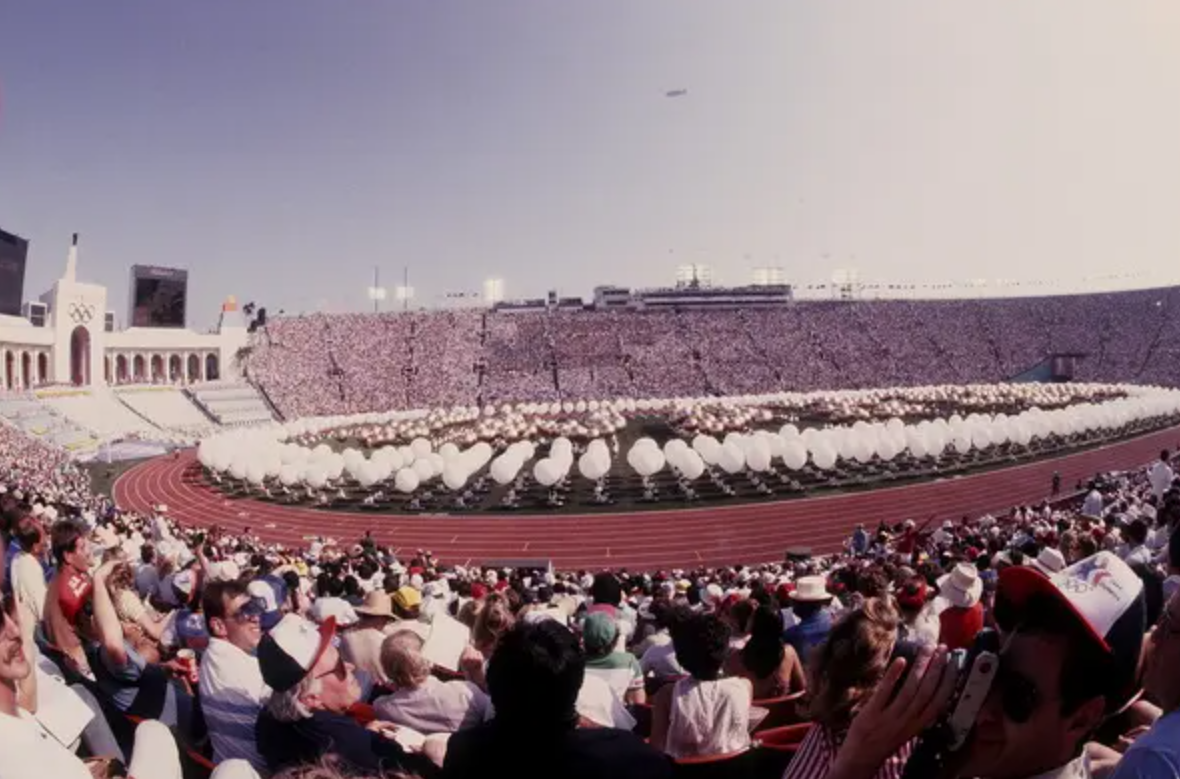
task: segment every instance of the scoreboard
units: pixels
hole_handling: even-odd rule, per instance
[[[187,270],[154,266],[134,265],[131,269],[131,290],[129,300],[130,310],[128,321],[131,327],[160,327],[183,328],[186,323],[187,293]]]

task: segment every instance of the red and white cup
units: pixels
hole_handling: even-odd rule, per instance
[[[195,685],[199,683],[199,672],[195,650],[185,648],[178,651],[177,656],[177,660],[182,664],[186,671],[188,680],[191,684]]]

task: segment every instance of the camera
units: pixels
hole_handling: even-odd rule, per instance
[[[978,634],[970,650],[961,649],[953,651],[948,660],[951,671],[956,674],[956,684],[954,693],[943,717],[920,736],[903,774],[903,779],[915,779],[936,774],[941,768],[947,757],[961,749],[969,737],[998,672],[1000,643],[998,635],[994,630],[986,629]]]

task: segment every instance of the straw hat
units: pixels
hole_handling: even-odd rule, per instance
[[[397,617],[392,610],[392,600],[389,594],[381,590],[374,590],[366,595],[362,605],[353,609],[360,616],[383,617],[393,619]]]
[[[1058,549],[1050,547],[1045,547],[1040,552],[1037,558],[1030,564],[1035,568],[1048,576],[1058,573],[1066,567],[1066,561],[1063,554]]]
[[[983,583],[975,566],[969,563],[958,563],[951,572],[938,580],[940,595],[954,606],[965,608],[970,608],[978,603],[982,594]]]
[[[826,588],[826,579],[821,576],[804,576],[797,580],[795,589],[790,596],[792,600],[800,602],[820,602],[830,600],[832,595]]]

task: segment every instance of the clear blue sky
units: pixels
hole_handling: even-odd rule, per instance
[[[0,226],[32,239],[26,298],[41,293],[61,271],[71,231],[82,232],[81,277],[106,284],[122,317],[130,264],[176,265],[190,270],[190,325],[206,326],[226,293],[291,310],[361,309],[374,263],[392,284],[407,264],[421,300],[503,276],[509,296],[538,295],[550,287],[587,296],[595,283],[668,283],[680,261],[708,262],[722,282],[745,283],[753,265],[781,265],[791,280],[826,279],[834,268],[856,267],[864,277],[960,279],[1147,271],[1180,267],[1180,3],[1170,0],[1051,0],[957,3],[940,0],[641,0],[429,0],[199,0],[1,0],[0,19]],[[675,87],[690,90],[682,99],[662,96]]]

